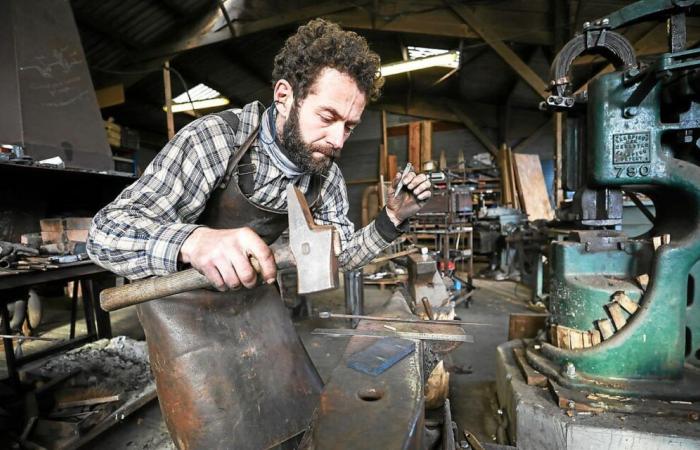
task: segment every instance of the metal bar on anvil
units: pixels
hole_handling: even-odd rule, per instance
[[[431,325],[460,325],[483,326],[493,326],[492,324],[473,322],[468,322],[452,320],[429,320],[413,319],[389,317],[370,316],[364,315],[340,314],[323,311],[317,316],[321,319],[355,319],[373,321],[393,322],[402,323],[413,323],[422,325],[426,324]]]
[[[311,334],[316,335],[326,335],[334,337],[342,337],[353,336],[382,338],[389,337],[396,337],[406,339],[459,342],[474,343],[474,339],[472,335],[460,334],[426,333],[422,332],[398,331],[380,331],[344,329],[328,329],[318,328],[313,330]]]

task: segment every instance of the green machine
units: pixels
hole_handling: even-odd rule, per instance
[[[663,399],[700,400],[700,206],[700,49],[686,49],[686,16],[699,8],[696,1],[668,0],[650,0],[634,3],[604,18],[584,24],[584,32],[565,44],[551,67],[551,93],[544,106],[567,113],[567,143],[564,162],[565,184],[574,191],[573,214],[581,229],[571,233],[571,239],[551,244],[550,326],[546,337],[526,348],[529,364],[565,387],[610,394]],[[630,42],[613,30],[639,21],[666,19],[670,51],[645,62],[638,61]],[[572,96],[570,73],[573,60],[584,52],[603,55],[616,67],[614,72],[599,76],[588,85],[587,94]],[[654,202],[655,216],[644,210],[654,227],[643,236],[628,237],[613,228],[622,222],[622,192],[627,193],[641,208],[645,208],[635,193],[642,193]]]
[[[687,49],[686,26],[700,10],[700,0],[647,0],[633,3],[603,18],[584,24],[583,32],[565,44],[551,66],[550,96],[543,103],[543,108],[565,114],[566,136],[562,171],[566,190],[576,192],[568,206],[557,211],[560,222],[553,226],[571,229],[567,239],[549,243],[549,288],[547,326],[536,339],[508,341],[497,348],[497,391],[510,439],[520,449],[610,449],[637,450],[700,447],[700,49]],[[669,53],[639,59],[630,43],[614,29],[647,20],[666,22]],[[615,69],[600,75],[573,95],[574,60],[582,54],[602,55]],[[640,236],[626,236],[621,230],[624,194],[628,196],[653,223],[651,230]],[[654,204],[655,214],[647,209],[648,199]]]

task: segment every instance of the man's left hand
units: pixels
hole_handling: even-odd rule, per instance
[[[411,171],[403,177],[403,188],[396,198],[394,198],[394,193],[401,177],[401,172],[397,173],[388,192],[386,207],[386,211],[388,216],[394,225],[398,227],[400,224],[417,213],[431,196],[431,182],[425,174],[419,174]]]

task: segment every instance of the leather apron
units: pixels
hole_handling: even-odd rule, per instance
[[[255,288],[224,292],[199,290],[176,295],[138,305],[138,315],[144,329],[161,409],[172,439],[179,449],[218,449],[257,450],[274,447],[304,432],[308,426],[322,390],[322,382],[296,332],[276,286],[263,284]],[[287,212],[263,208],[252,204],[240,188],[252,188],[253,170],[244,171],[245,165],[252,169],[247,152],[257,134],[257,129],[231,157],[224,180],[211,196],[199,222],[212,228],[223,229],[250,227],[269,245],[288,227]],[[317,202],[321,179],[315,178],[307,195],[309,203]],[[238,186],[244,177],[248,182]]]

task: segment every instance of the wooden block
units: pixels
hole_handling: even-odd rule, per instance
[[[670,244],[671,240],[670,238],[670,234],[662,234],[664,235],[652,237],[652,241],[654,249],[655,250],[657,250],[660,246]]]
[[[613,296],[613,301],[618,303],[624,310],[633,315],[639,309],[639,305],[631,299],[622,291],[617,291]]]
[[[583,332],[578,330],[570,329],[569,333],[570,341],[570,347],[572,350],[581,349],[583,348]]]
[[[551,325],[549,330],[550,340],[551,344],[557,347],[559,347],[559,337],[557,331],[557,325]]]
[[[66,217],[65,220],[65,230],[87,230],[91,227],[92,217]]]
[[[58,244],[63,242],[66,240],[63,231],[41,231],[41,237],[43,244]]]
[[[88,232],[87,228],[86,230],[79,229],[73,230],[66,230],[65,234],[67,241],[80,242],[87,242]]]
[[[557,340],[559,344],[559,348],[566,349],[570,349],[570,339],[569,335],[568,328],[557,324]]]
[[[52,219],[40,219],[40,228],[42,232],[62,232],[65,228],[64,220],[61,218],[56,218]]]
[[[536,337],[539,331],[545,327],[545,322],[548,314],[524,313],[522,314],[510,314],[509,319],[509,327],[508,340],[532,338]]]
[[[547,385],[547,377],[533,368],[528,362],[523,348],[514,348],[513,351],[515,358],[520,370],[528,385],[541,386],[543,387]]]
[[[615,327],[618,331],[626,325],[627,321],[624,313],[622,308],[619,303],[614,302],[606,305],[605,306],[610,316]]]
[[[647,274],[642,274],[638,276],[635,279],[639,285],[643,290],[646,290],[649,282],[649,275]]]
[[[614,335],[615,331],[612,322],[608,319],[602,319],[595,322],[601,334],[602,340],[606,340],[610,338]]]
[[[601,341],[601,333],[597,330],[590,330],[589,332],[592,346],[600,345]]]
[[[584,331],[580,334],[582,334],[583,344],[583,348],[588,348],[592,347],[592,340],[591,335],[588,331]]]

